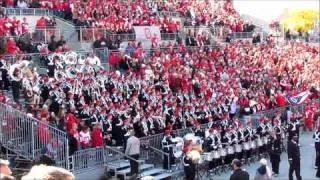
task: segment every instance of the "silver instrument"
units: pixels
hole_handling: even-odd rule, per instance
[[[177,138],[172,138],[172,142],[176,143],[177,144],[173,145],[173,154],[175,158],[178,158],[182,157],[183,154],[182,150],[184,145],[184,141],[183,138],[179,137],[175,137]]]

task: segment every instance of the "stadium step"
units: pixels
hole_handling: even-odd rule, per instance
[[[171,177],[175,175],[181,174],[183,172],[181,171],[177,171],[172,173],[164,172],[155,176],[153,176],[154,180],[160,180],[165,179]]]
[[[164,169],[159,168],[155,168],[153,169],[152,169],[145,171],[142,173],[141,172],[141,177],[150,176],[154,176],[164,172],[166,172],[166,170]]]
[[[107,168],[109,173],[113,174],[113,177],[117,179],[130,179],[130,172],[131,170],[129,160],[121,159],[122,160],[117,160],[109,162],[105,165]],[[158,168],[153,168],[156,166],[153,164],[144,163],[146,162],[143,160],[138,160],[140,163],[140,172],[141,177],[151,176],[158,180],[168,178],[172,176],[176,175],[181,172],[179,171],[175,171],[170,173],[165,170],[166,169]],[[116,174],[116,178],[115,176]]]
[[[124,160],[120,160],[109,162],[104,166],[110,169],[117,170],[117,171],[130,167],[130,165],[129,160],[126,160],[122,159]],[[139,163],[142,164],[146,161],[143,160],[138,160]]]
[[[144,171],[154,167],[154,165],[152,164],[143,164],[141,165],[140,166],[140,171]],[[131,169],[129,166],[128,168],[121,170],[116,173],[119,175],[126,175],[130,173]]]

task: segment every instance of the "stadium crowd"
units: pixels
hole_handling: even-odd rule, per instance
[[[305,91],[310,91],[309,99],[319,98],[320,76],[319,47],[303,42],[290,42],[280,45],[269,39],[260,44],[254,44],[247,41],[235,41],[219,46],[213,46],[208,32],[199,33],[188,31],[185,44],[180,40],[175,44],[159,45],[158,39],[152,39],[152,50],[146,51],[139,42],[129,42],[127,47],[111,53],[108,58],[112,71],[107,71],[102,67],[100,59],[91,53],[79,54],[69,51],[63,36],[58,42],[52,35],[48,46],[38,46],[35,51],[41,52],[46,65],[47,74],[38,74],[22,56],[13,64],[1,59],[0,66],[1,71],[0,90],[12,91],[13,100],[7,97],[6,93],[0,92],[0,102],[10,105],[27,113],[28,115],[68,133],[70,155],[79,149],[102,146],[105,144],[115,146],[124,146],[132,128],[138,138],[164,132],[168,134],[168,126],[177,129],[224,121],[238,122],[238,118],[245,119],[250,115],[274,108],[288,106],[287,97]],[[37,4],[19,0],[16,5],[13,0],[6,0],[5,7],[37,7],[56,10],[59,16],[72,20],[77,26],[101,28],[119,34],[134,33],[133,26],[154,25],[160,27],[162,33],[171,33],[180,30],[180,23],[175,21],[170,17],[159,17],[158,12],[178,12],[187,19],[184,25],[199,26],[226,27],[235,32],[250,32],[254,30],[254,25],[244,22],[229,1],[218,1],[212,5],[206,1],[175,1],[166,6],[159,2],[134,2],[129,5],[121,2],[103,1],[99,5],[94,1],[70,1],[41,1]],[[0,15],[0,35],[5,37],[23,34],[29,31],[25,19],[19,25],[19,21]],[[9,39],[6,45],[6,54],[14,54],[31,51],[28,45],[33,39],[16,41]],[[114,42],[102,36],[93,46],[119,48],[121,41]],[[51,138],[50,133],[43,125],[37,131],[44,144]],[[42,17],[36,25],[39,29],[49,26],[51,22]],[[14,128],[9,115],[4,127]],[[308,119],[304,126],[310,130],[314,128]],[[301,114],[293,113],[293,119],[301,119]],[[314,105],[309,105],[307,110],[317,111]],[[56,151],[52,150],[49,154],[54,159]]]
[[[241,116],[247,115],[274,108],[287,106],[286,97],[305,90],[311,90],[311,98],[318,98],[319,78],[319,47],[294,42],[280,46],[271,41],[256,45],[246,42],[236,41],[219,48],[210,48],[199,47],[191,50],[184,46],[153,52],[148,58],[145,52],[138,49],[131,53],[127,51],[120,56],[116,64],[115,71],[109,73],[100,66],[100,60],[92,54],[86,56],[71,54],[82,64],[81,68],[72,65],[64,66],[62,54],[58,53],[48,59],[47,65],[48,73],[40,76],[33,70],[25,71],[23,62],[12,67],[2,60],[2,70],[7,70],[8,74],[2,73],[1,88],[6,90],[11,82],[14,100],[18,108],[22,108],[30,115],[66,131],[79,142],[77,148],[85,148],[93,146],[101,146],[104,140],[98,135],[103,134],[107,144],[121,146],[128,130],[134,128],[140,137],[162,132],[165,127],[170,124],[176,129],[193,126],[197,122],[202,124],[227,118],[236,118],[235,114],[239,111]],[[25,106],[20,106],[21,87],[26,104]],[[6,98],[1,95],[2,102],[6,102]],[[13,80],[9,82],[9,75]],[[89,134],[92,129],[92,138]]]

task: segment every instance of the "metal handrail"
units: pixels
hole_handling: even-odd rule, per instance
[[[105,148],[114,152],[121,155],[122,156],[126,158],[136,162],[137,163],[139,163],[139,161],[138,161],[126,154],[118,150],[113,148],[114,147],[109,146],[105,146]]]
[[[167,164],[167,167],[171,168],[170,163],[169,153],[167,153],[163,151],[152,146],[148,146],[148,148],[158,154],[160,154],[164,159],[164,157],[168,157],[167,159],[167,163],[166,161]]]
[[[104,159],[104,161],[107,165],[108,167],[108,164],[111,164],[111,166],[116,167],[116,168],[114,168],[115,173],[115,177],[117,177],[117,167],[118,169],[120,166],[120,164],[113,164],[111,163],[115,161],[109,160],[112,157],[116,157],[117,160],[120,160],[125,158],[130,160],[133,161],[138,164],[138,175],[140,175],[140,162],[120,151],[109,146],[105,146]],[[121,156],[114,155],[113,153],[120,155]],[[108,153],[107,155],[106,153],[107,151]],[[110,152],[113,154],[109,154]]]
[[[53,157],[56,161],[57,165],[61,167],[68,168],[69,155],[68,152],[68,141],[67,137],[66,132],[62,131],[51,125],[28,116],[24,113],[6,104],[0,103],[0,112],[2,116],[1,121],[0,127],[1,131],[0,138],[1,136],[2,145],[16,153],[28,159],[37,159],[41,154],[44,148],[49,145],[57,147],[53,153]]]
[[[53,11],[51,10],[46,9],[32,8],[4,8],[4,14],[9,15],[28,15],[51,16],[53,15]]]
[[[71,157],[71,159],[70,166],[71,164],[70,170],[73,172],[80,172],[80,171],[93,169],[99,166],[102,167],[104,164],[105,159],[104,156],[104,148],[102,147],[98,147],[96,148],[92,148],[80,150],[76,151]]]

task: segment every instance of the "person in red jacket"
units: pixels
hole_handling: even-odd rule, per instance
[[[73,126],[74,123],[79,124],[79,120],[75,117],[74,112],[74,110],[70,110],[72,111],[68,113],[66,117],[66,128],[67,132],[70,132],[72,130]]]
[[[305,131],[307,129],[310,131],[314,130],[313,129],[312,118],[313,120],[313,112],[310,105],[308,105],[305,107],[304,114],[304,127]]]
[[[96,123],[94,126],[91,136],[92,142],[93,147],[99,147],[103,146],[103,137],[101,129],[99,123]]]
[[[280,91],[279,90],[276,96],[276,100],[277,104],[279,107],[283,107],[286,106],[286,98],[282,95]]]
[[[9,54],[15,54],[17,50],[17,47],[15,42],[13,38],[9,38],[11,39],[7,42],[6,47],[6,53]]]

